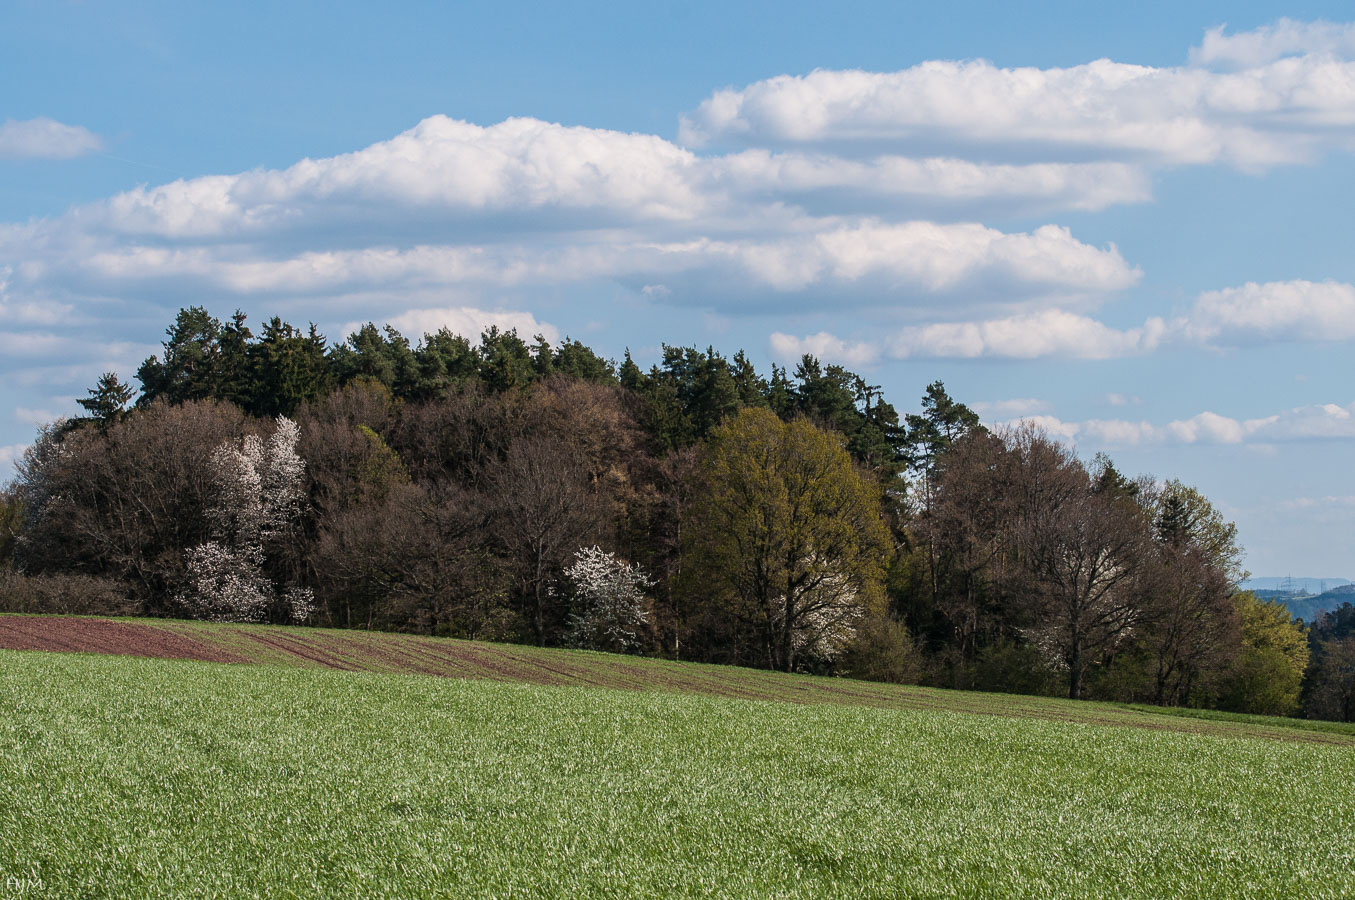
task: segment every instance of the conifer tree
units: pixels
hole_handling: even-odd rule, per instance
[[[122,383],[114,372],[105,372],[100,378],[96,386],[88,391],[89,398],[77,400],[78,404],[87,410],[92,418],[105,426],[116,420],[124,411],[133,394],[129,385]]]

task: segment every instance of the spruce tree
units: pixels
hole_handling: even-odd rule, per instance
[[[90,417],[103,425],[109,424],[117,419],[123,412],[133,393],[129,385],[120,381],[115,372],[106,372],[100,378],[96,386],[88,391],[90,397],[76,401],[88,411]]]

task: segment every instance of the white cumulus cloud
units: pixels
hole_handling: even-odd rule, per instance
[[[848,366],[869,366],[877,360],[879,353],[877,348],[868,342],[848,342],[826,332],[800,337],[778,332],[770,335],[769,342],[773,355],[784,362],[795,362],[807,354],[823,360]]]
[[[1245,67],[1256,67],[1288,57],[1319,54],[1346,59],[1355,58],[1355,24],[1320,21],[1306,22],[1282,18],[1276,22],[1247,32],[1226,34],[1226,26],[1218,26],[1207,31],[1200,46],[1190,49],[1190,59],[1193,64]]]
[[[850,204],[874,208],[908,202],[934,208],[971,205],[1096,210],[1119,204],[1146,202],[1151,198],[1151,186],[1145,172],[1137,166],[1114,162],[1009,164],[977,162],[951,157],[914,158],[888,154],[862,161],[833,155],[751,149],[709,161],[712,182],[733,194],[787,198],[806,205]]]
[[[383,324],[390,325],[412,340],[417,340],[420,336],[434,334],[444,328],[475,343],[483,332],[492,325],[503,331],[515,330],[526,341],[539,334],[552,343],[559,341],[559,329],[548,323],[538,321],[532,313],[520,311],[487,310],[466,306],[456,307],[415,309],[383,319]],[[344,336],[357,331],[364,323],[354,321],[341,328]]]
[[[1215,71],[1197,66],[1158,68],[1103,59],[1067,68],[1002,68],[985,61],[928,61],[901,71],[817,70],[806,75],[781,75],[740,88],[717,91],[681,120],[681,139],[688,145],[828,146],[844,153],[854,147],[910,154],[920,151],[974,152],[985,158],[1058,160],[1091,157],[1171,165],[1223,163],[1249,169],[1306,161],[1326,149],[1349,149],[1355,139],[1355,63],[1326,54],[1312,53],[1264,61],[1236,71]]]
[[[396,137],[345,155],[299,162],[285,169],[200,177],[134,189],[78,210],[71,218],[84,230],[173,239],[232,238],[332,230],[346,223],[361,223],[368,234],[403,235],[413,222],[425,235],[474,221],[495,231],[547,232],[621,225],[701,222],[707,229],[766,217],[761,204],[797,200],[819,191],[820,207],[848,201],[854,207],[887,208],[909,200],[934,207],[990,201],[1047,208],[1091,209],[1148,199],[1151,189],[1140,170],[1115,163],[1003,165],[954,159],[887,156],[865,162],[831,156],[751,150],[729,156],[702,157],[656,136],[556,124],[529,118],[514,118],[486,127],[436,114]]]
[[[1210,411],[1204,411],[1188,418],[1157,424],[1144,420],[1094,419],[1077,422],[1065,421],[1051,415],[1036,415],[1023,418],[1059,436],[1093,448],[1133,446],[1151,444],[1267,444],[1309,440],[1355,440],[1355,402],[1345,406],[1329,403],[1292,408],[1267,416],[1252,418],[1233,418]]]
[[[349,154],[297,163],[285,169],[210,176],[135,189],[52,218],[0,226],[0,306],[32,324],[54,325],[83,298],[128,298],[167,304],[190,294],[207,303],[313,298],[340,309],[376,292],[488,292],[484,306],[503,300],[496,292],[533,287],[613,282],[661,301],[690,305],[743,303],[751,308],[791,294],[817,303],[830,293],[840,302],[936,307],[937,300],[996,306],[1093,299],[1131,286],[1141,275],[1113,246],[1093,247],[1056,224],[1012,234],[971,221],[936,221],[907,216],[909,205],[989,200],[1092,208],[1148,196],[1138,172],[1119,163],[998,165],[939,158],[850,160],[818,155],[751,152],[704,157],[657,137],[515,119],[486,127],[435,115],[400,135]]]
[[[972,410],[985,420],[1020,419],[1018,418],[1047,414],[1051,405],[1046,401],[1035,398],[1012,398],[1007,400],[993,401],[978,401],[967,404]]]
[[[69,125],[44,117],[20,121],[9,119],[0,124],[0,158],[23,159],[66,159],[81,156],[102,149],[102,140],[95,134],[84,127]]]
[[[707,241],[662,245],[655,248],[677,267],[728,265],[752,282],[782,293],[819,287],[859,285],[886,299],[894,295],[939,294],[974,289],[995,290],[1014,302],[1047,295],[1097,295],[1121,290],[1135,284],[1142,274],[1127,263],[1115,247],[1097,248],[1076,240],[1067,229],[1047,225],[1029,233],[1005,233],[979,224],[889,223],[872,220],[833,227],[808,235],[767,240]]]
[[[1297,281],[1250,284],[1202,293],[1187,312],[1175,318],[1149,317],[1141,327],[1115,328],[1086,315],[1061,308],[1050,308],[995,319],[935,322],[907,327],[873,345],[880,353],[898,358],[1110,359],[1144,355],[1169,346],[1232,348],[1277,341],[1310,342],[1341,342],[1355,340],[1355,287],[1346,283]],[[1113,392],[1104,398],[1109,405],[1122,406],[1141,402],[1138,398]],[[1180,426],[1188,432],[1208,426],[1196,423]]]
[[[938,323],[905,328],[889,340],[888,352],[898,358],[957,357],[965,358],[994,357],[1029,359],[1054,356],[1067,358],[1102,359],[1143,354],[1157,349],[1167,326],[1160,318],[1151,318],[1142,327],[1119,330],[1088,317],[1060,309],[1050,309],[1035,313],[985,321]]]
[[[1296,280],[1285,282],[1255,283],[1203,293],[1185,318],[1176,324],[1184,336],[1199,343],[1221,345],[1242,345],[1275,340],[1324,342],[1355,340],[1355,286],[1332,281],[1318,282]]]

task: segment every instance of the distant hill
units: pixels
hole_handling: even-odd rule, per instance
[[[1321,613],[1335,609],[1344,603],[1355,603],[1355,584],[1344,584],[1320,594],[1313,595],[1295,591],[1252,589],[1256,596],[1264,600],[1278,600],[1288,608],[1292,616],[1310,623]]]
[[[1353,584],[1351,579],[1339,578],[1294,577],[1285,576],[1252,577],[1240,585],[1244,590],[1261,591],[1279,591],[1290,592],[1296,595],[1319,595],[1335,588]]]

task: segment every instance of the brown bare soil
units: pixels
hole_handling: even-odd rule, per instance
[[[98,618],[43,616],[0,616],[0,649],[84,652],[230,663],[246,661],[240,657],[191,638],[154,627]]]

